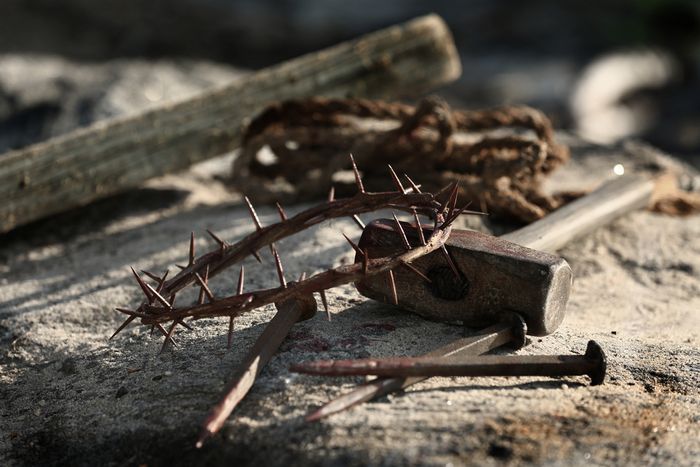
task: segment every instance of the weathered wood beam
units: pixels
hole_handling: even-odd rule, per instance
[[[149,178],[184,169],[194,163],[234,149],[239,144],[242,122],[276,100],[317,95],[332,97],[353,96],[386,99],[419,94],[457,78],[462,71],[450,31],[438,16],[429,15],[265,69],[218,89],[182,101],[169,103],[133,116],[100,121],[87,128],[0,156],[0,232],[8,231],[18,225],[78,206],[137,185]]]

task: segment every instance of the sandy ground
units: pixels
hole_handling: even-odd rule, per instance
[[[575,285],[564,324],[554,335],[533,339],[519,354],[582,353],[589,338],[598,341],[609,356],[609,376],[603,386],[590,387],[586,378],[433,378],[408,390],[314,424],[303,423],[302,416],[360,379],[326,379],[290,374],[288,364],[308,359],[420,354],[452,340],[466,332],[462,327],[427,321],[393,307],[363,298],[349,285],[329,292],[332,319],[329,323],[321,313],[296,327],[218,437],[199,451],[193,447],[198,428],[209,408],[217,401],[227,379],[274,311],[268,306],[237,320],[233,349],[226,351],[226,320],[200,320],[193,331],[178,332],[179,347],[158,355],[162,341],[135,324],[111,342],[107,339],[122,320],[114,306],[135,306],[141,299],[128,267],[161,271],[185,260],[189,233],[195,230],[199,252],[212,247],[204,232],[208,227],[231,242],[250,232],[252,225],[240,200],[210,176],[229,164],[222,160],[152,182],[133,192],[4,235],[0,250],[0,465],[133,465],[262,463],[281,465],[381,465],[606,464],[697,465],[700,461],[700,284],[700,217],[681,219],[636,211],[569,245],[561,253],[575,269]],[[352,221],[338,220],[282,242],[281,249],[289,278],[352,260],[352,255],[339,232],[360,236]],[[611,165],[620,161],[630,170],[656,155],[650,148],[632,144],[605,149],[573,141],[575,160],[557,174],[552,186],[589,186],[610,174]],[[246,260],[249,289],[273,285],[276,279],[270,258],[262,265]],[[231,293],[237,276],[233,269],[212,280],[215,294]],[[273,208],[260,207],[263,223],[277,219]]]

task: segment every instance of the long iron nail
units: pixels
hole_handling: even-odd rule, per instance
[[[527,329],[524,320],[518,315],[514,313],[508,315],[505,321],[479,331],[474,335],[459,339],[426,354],[423,356],[430,357],[459,357],[479,355],[507,344],[516,349],[525,345]],[[330,415],[341,412],[361,403],[404,389],[428,378],[424,377],[395,377],[393,378],[378,378],[357,386],[355,389],[332,400],[306,416],[305,420],[310,422],[319,420]]]
[[[292,371],[310,374],[339,376],[344,375],[409,376],[474,376],[506,376],[548,376],[552,377],[586,375],[590,377],[592,386],[602,384],[606,370],[606,356],[597,342],[590,340],[585,355],[494,355],[464,358],[444,357],[429,357],[350,360],[329,360],[312,362],[293,366]]]
[[[252,387],[256,378],[275,353],[295,323],[304,317],[309,311],[309,303],[315,304],[315,300],[311,297],[303,300],[292,299],[276,305],[278,311],[266,327],[244,359],[237,374],[226,387],[225,394],[218,404],[214,407],[205,421],[204,425],[196,444],[197,448],[201,448],[205,440],[217,432],[231,413]]]

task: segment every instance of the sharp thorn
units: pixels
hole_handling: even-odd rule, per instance
[[[131,270],[139,285],[146,297],[150,305],[151,304],[153,303],[154,297],[153,295],[148,288],[148,286],[138,274],[132,266]]]
[[[413,272],[420,276],[422,278],[427,282],[432,284],[432,282],[427,276],[414,266],[410,263],[404,262],[403,265]]]
[[[327,201],[329,202],[333,202],[335,199],[335,187],[333,186],[332,185],[329,191]]]
[[[234,316],[230,316],[227,340],[227,348],[230,349],[232,344],[232,340],[234,328]]]
[[[353,221],[363,230],[365,229],[365,225],[362,220],[361,220],[357,214],[353,214],[352,217]]]
[[[369,266],[369,253],[367,249],[363,250],[363,275],[367,275],[368,274]]]
[[[132,316],[128,316],[126,320],[122,323],[112,335],[109,339],[111,340],[112,339],[131,323],[136,317],[137,316],[130,315]]]
[[[202,292],[206,295],[210,302],[214,302],[215,298],[213,294],[205,281],[199,274],[195,272],[195,278],[199,284],[201,289],[200,290],[200,295]]]
[[[195,258],[195,241],[194,232],[191,232],[189,247],[188,262],[188,266],[192,266],[194,264]]]
[[[180,264],[175,264],[175,266],[179,268],[181,270],[187,269],[187,266],[179,265]]]
[[[195,272],[195,279],[200,283],[200,289],[197,302],[199,305],[203,304],[206,292],[203,286],[201,288],[201,284],[207,284],[209,275],[209,265],[207,265],[204,273],[204,277],[199,277],[199,274]]]
[[[150,331],[149,335],[152,336],[154,331],[156,327],[154,323],[153,325],[151,325]]]
[[[328,321],[331,321],[331,315],[329,309],[327,298],[324,289],[319,290],[319,292],[321,299],[322,303],[327,316]]]
[[[459,278],[460,276],[459,272],[451,257],[449,253],[444,245],[441,246],[441,251],[442,253],[449,265],[456,277]]]
[[[206,231],[210,236],[219,246],[222,251],[225,250],[228,246],[228,244],[214,233],[210,230],[208,228]]]
[[[301,282],[305,280],[307,276],[307,274],[305,271],[301,273],[299,278],[298,281],[299,282]]]
[[[160,283],[161,278],[157,275],[145,270],[140,270],[141,273],[147,276],[153,280],[159,283]]]
[[[257,214],[251,202],[247,196],[244,196],[244,199],[247,206],[250,214],[254,222],[256,228],[259,232],[262,228],[262,226],[259,219]]]
[[[404,246],[408,251],[412,248],[409,242],[404,229],[397,217],[395,213],[392,213],[393,217],[399,233],[400,233]]]
[[[350,158],[355,178],[356,184],[360,193],[365,193],[365,189],[363,185],[361,177],[353,156],[354,155],[350,154]]]
[[[287,286],[286,280],[284,276],[284,272],[280,257],[277,251],[274,251],[275,264],[276,266],[278,277],[280,284],[283,288],[286,288]]]
[[[167,333],[166,337],[159,353],[160,354],[166,349],[168,342],[172,339],[172,335],[174,331],[177,324],[178,324],[177,321],[174,321],[171,326]]]
[[[166,343],[168,339],[168,331],[159,323],[155,323],[156,328],[162,333],[162,335],[166,337]],[[171,335],[169,339],[172,345],[177,346],[177,342],[175,340]],[[177,324],[176,322],[173,324]]]
[[[243,292],[245,275],[245,271],[244,266],[241,266],[240,268],[238,281],[237,286],[237,295],[241,295]]]
[[[415,220],[417,232],[418,232],[420,242],[422,246],[426,246],[426,241],[422,226],[418,215],[416,210],[414,208],[413,211],[413,215]]]
[[[261,257],[257,251],[253,250],[251,253],[260,264],[263,262]]]
[[[393,168],[390,164],[387,164],[391,174],[393,182],[397,189],[401,194],[405,194],[405,189],[402,184],[399,178]]]
[[[163,306],[167,308],[172,309],[172,305],[158,292],[151,286],[147,283],[146,286],[150,291],[153,295],[156,301],[160,302]]]
[[[281,221],[286,221],[288,218],[284,210],[278,201],[275,204],[281,219]]]
[[[408,175],[404,173],[404,177],[406,178],[414,192],[417,193],[422,193],[421,189],[420,191],[420,186],[414,183],[414,182]]]
[[[395,279],[394,275],[393,270],[389,270],[388,273],[390,285],[392,293],[392,300],[394,305],[398,305],[398,297]]]
[[[179,321],[178,319],[178,324],[182,325],[184,327],[188,330],[193,330],[192,326],[185,322],[181,319]]]
[[[358,254],[363,255],[363,253],[362,251],[357,244],[350,239],[346,234],[342,233],[342,234],[347,241],[355,251]]]
[[[162,293],[163,289],[164,289],[167,277],[169,273],[170,272],[167,268],[163,275],[159,280],[159,284],[156,290],[157,290],[158,293]],[[170,301],[172,305],[172,301],[170,299]]]

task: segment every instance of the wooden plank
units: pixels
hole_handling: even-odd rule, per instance
[[[557,210],[538,221],[501,237],[507,240],[533,249],[554,253],[575,238],[580,237],[608,223],[626,213],[647,206],[650,200],[655,186],[655,181],[651,177],[643,175],[625,175],[605,183],[595,191]]]
[[[140,184],[146,179],[187,168],[191,164],[234,149],[239,144],[242,122],[276,100],[317,95],[335,97],[351,96],[386,99],[419,94],[457,78],[462,70],[449,29],[437,15],[429,15],[262,70],[226,86],[183,101],[169,103],[137,115],[101,121],[87,128],[0,156],[0,232],[45,216],[69,209]]]

